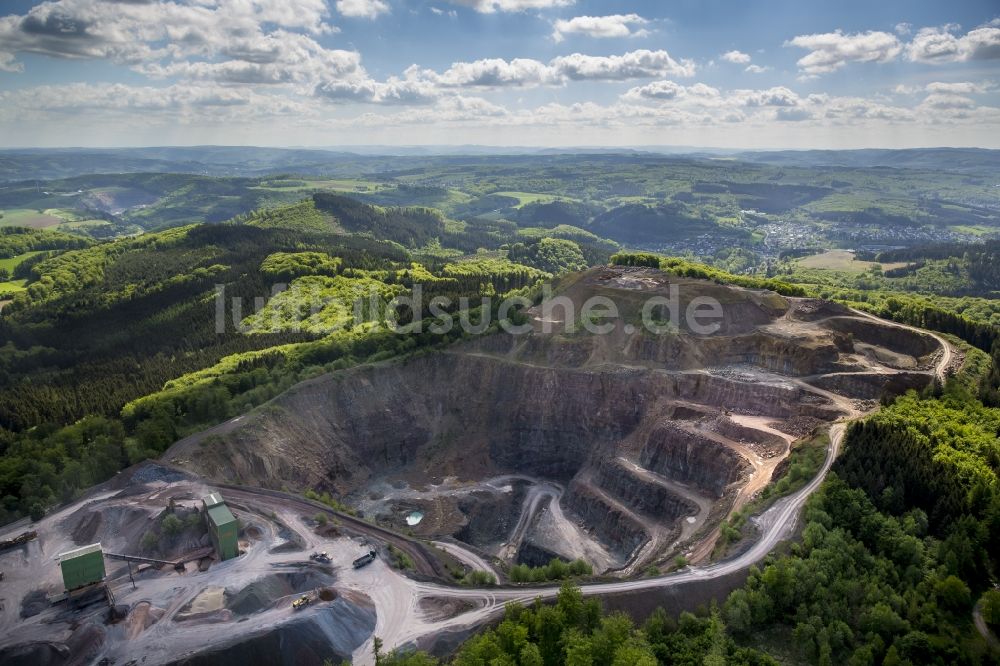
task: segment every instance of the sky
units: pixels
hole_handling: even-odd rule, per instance
[[[346,147],[353,145],[678,146],[754,149],[961,146],[1000,148],[1000,4],[996,0],[960,1],[659,0],[623,2],[588,0],[49,0],[0,1],[0,147],[219,145]]]

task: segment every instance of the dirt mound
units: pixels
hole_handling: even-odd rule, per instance
[[[374,630],[376,618],[374,609],[371,605],[357,603],[341,597],[299,619],[283,623],[273,630],[250,635],[235,633],[232,641],[196,655],[172,662],[170,666],[270,666],[274,664],[322,664],[327,661],[338,663],[349,660],[354,650],[364,643]]]
[[[152,517],[142,509],[134,507],[113,505],[95,509],[90,509],[83,513],[74,514],[66,519],[66,527],[76,545],[84,545],[100,541],[108,549],[122,549],[128,552],[138,552],[140,540],[152,523]]]
[[[77,626],[65,642],[31,642],[0,649],[0,664],[7,666],[76,666],[90,663],[105,639],[105,628],[86,622]]]
[[[71,532],[71,537],[76,545],[80,546],[90,544],[95,542],[95,538],[103,522],[101,513],[96,511],[90,511],[81,518]]]
[[[267,608],[281,598],[314,590],[320,587],[327,589],[336,579],[331,572],[309,567],[300,572],[272,574],[254,581],[231,595],[227,591],[225,604],[228,609],[239,615],[251,615]]]
[[[49,607],[50,603],[48,602],[45,590],[38,589],[25,594],[21,601],[20,618],[26,618],[33,617]]]
[[[125,621],[124,628],[127,639],[133,639],[158,621],[165,613],[164,609],[153,607],[147,600],[136,604],[129,614]]]
[[[835,303],[819,299],[805,298],[800,299],[794,299],[792,307],[789,313],[790,317],[797,320],[807,322],[812,322],[835,316],[845,316],[850,314],[850,310],[845,306]]]

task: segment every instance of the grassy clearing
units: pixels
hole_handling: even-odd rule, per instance
[[[796,261],[797,265],[803,268],[832,270],[853,273],[862,273],[868,271],[874,266],[879,266],[884,270],[889,270],[906,266],[906,262],[879,264],[875,262],[856,260],[854,253],[848,250],[834,249],[818,254],[805,257]]]
[[[519,203],[516,207],[520,207],[529,203],[546,203],[554,201],[575,201],[575,199],[568,197],[556,195],[537,193],[514,191],[498,191],[490,194],[500,196],[504,196],[518,199]]]
[[[318,189],[345,192],[369,193],[378,191],[386,186],[380,182],[361,179],[292,179],[278,179],[262,182],[260,186],[251,189],[273,190],[282,192],[299,191],[309,191]]]
[[[0,225],[5,226],[19,226],[38,229],[52,227],[60,224],[65,221],[63,218],[50,214],[49,211],[41,212],[37,210],[23,209],[7,209],[0,212]]]
[[[6,282],[0,282],[0,299],[17,293],[25,289],[26,280],[23,279],[19,280],[14,280]]]
[[[874,189],[855,188],[849,193],[835,193],[804,205],[800,208],[814,213],[831,212],[856,212],[876,208],[887,214],[912,216],[915,212],[915,207],[912,200],[904,198],[895,199],[886,197],[884,192]]]
[[[24,261],[31,257],[41,253],[43,251],[30,251],[13,257],[0,259],[0,269],[5,269],[10,272],[12,272]]]
[[[983,225],[958,225],[951,227],[951,230],[958,233],[963,233],[977,236],[985,236],[985,235],[994,233],[998,230],[995,228]]]
[[[105,220],[99,219],[80,219],[61,223],[56,228],[57,231],[70,232],[84,232],[103,227],[110,227],[111,223]]]

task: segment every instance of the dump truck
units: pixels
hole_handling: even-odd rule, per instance
[[[375,550],[370,550],[368,553],[358,558],[353,561],[353,568],[358,569],[368,565],[376,558],[377,554]]]
[[[312,598],[308,595],[303,595],[303,596],[293,601],[292,608],[293,606],[293,610],[298,610],[303,608],[308,605],[312,602]]]

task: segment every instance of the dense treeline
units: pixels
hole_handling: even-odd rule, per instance
[[[509,220],[499,219],[472,218],[461,222],[454,222],[446,225],[439,237],[439,242],[446,247],[453,248],[465,253],[473,253],[480,248],[486,248],[493,249],[511,241],[517,236],[517,225]]]
[[[547,202],[529,202],[517,209],[515,217],[519,225],[525,227],[535,227],[552,228],[562,225],[578,227],[586,227],[594,216],[604,211],[603,207],[585,203],[559,200]]]
[[[988,241],[983,245],[971,245],[967,243],[941,243],[918,245],[901,248],[895,248],[875,253],[870,259],[883,263],[913,262],[921,260],[944,260],[955,257],[962,257],[968,252],[995,252],[1000,245],[997,241]]]
[[[83,248],[90,246],[93,242],[83,237],[52,231],[12,226],[2,226],[0,230],[0,259],[10,258],[33,251],[48,250],[57,250]]]
[[[968,269],[970,277],[975,285],[984,290],[1000,290],[1000,241],[988,241],[981,248],[976,246],[970,247],[967,253]]]
[[[902,296],[892,296],[882,301],[880,305],[871,308],[869,303],[850,303],[884,318],[919,327],[955,335],[981,350],[989,351],[1000,336],[1000,329],[996,326],[972,321],[964,316],[924,302],[918,299],[908,299]]]
[[[532,567],[525,564],[518,564],[512,567],[510,573],[511,581],[517,583],[536,583],[562,580],[573,577],[592,575],[592,567],[585,560],[579,559],[567,562],[558,558],[553,558],[545,565]]]
[[[748,237],[748,231],[718,225],[713,217],[706,214],[699,214],[692,208],[682,203],[673,203],[652,206],[644,204],[626,204],[597,215],[587,228],[597,235],[623,243],[640,244],[671,242],[704,234],[711,234],[722,237],[729,236],[735,238]]]
[[[595,265],[607,263],[612,255],[619,250],[618,244],[608,239],[602,238],[588,231],[574,226],[560,225],[550,229],[530,228],[521,228],[518,233],[518,238],[527,241],[537,240],[543,238],[552,238],[572,241],[578,246],[588,264]]]
[[[374,238],[391,240],[409,247],[419,247],[427,244],[431,239],[439,237],[445,230],[444,217],[434,209],[414,207],[395,207],[383,208],[362,203],[350,198],[328,193],[317,193],[312,196],[316,208],[335,217],[340,224],[349,231],[370,233]]]
[[[796,657],[815,664],[984,664],[984,647],[974,642],[970,620],[972,589],[983,584],[984,578],[963,578],[975,559],[982,558],[987,544],[969,522],[956,526],[945,542],[927,536],[927,517],[920,509],[910,509],[899,518],[879,512],[868,495],[833,475],[807,506],[802,540],[788,555],[773,557],[760,569],[754,568],[745,587],[732,593],[724,605],[723,618],[737,640],[751,642],[764,630],[787,638]]]
[[[509,247],[508,256],[512,261],[537,267],[542,270],[554,274],[587,269],[588,262],[579,246],[574,241],[556,238],[543,238],[533,243],[515,243]]]
[[[723,666],[728,663],[749,666],[776,666],[777,662],[758,650],[738,646],[728,634],[718,613],[684,613],[675,621],[660,608],[639,628],[629,617],[619,612],[605,614],[598,599],[584,599],[580,589],[564,583],[554,604],[547,605],[538,601],[528,607],[515,603],[508,604],[503,620],[494,628],[488,629],[468,640],[450,662],[458,666],[520,665],[525,666],[653,666],[660,664],[683,666]],[[424,653],[403,653],[381,654],[376,642],[376,663],[385,666],[431,666],[440,662]]]
[[[79,418],[102,416],[114,424],[125,403],[161,390],[167,380],[214,365],[223,357],[310,340],[314,337],[300,332],[246,336],[237,330],[228,311],[222,332],[217,331],[217,313],[213,303],[216,285],[224,285],[227,305],[233,297],[242,299],[251,315],[254,299],[269,295],[273,279],[258,270],[264,260],[278,250],[318,248],[334,253],[347,265],[369,269],[395,267],[395,259],[409,258],[397,246],[366,239],[285,229],[221,225],[184,228],[67,252],[32,266],[35,282],[6,309],[0,321],[0,424],[2,428],[0,492],[8,516],[35,506],[47,506],[106,477],[115,464],[100,464],[81,475],[71,463],[84,461],[81,447],[65,446]],[[117,468],[171,442],[177,424],[171,424],[166,435],[122,430],[122,424],[111,425],[105,439],[115,442]],[[169,414],[170,419],[215,418],[219,395],[208,392],[192,399],[187,412]]]

